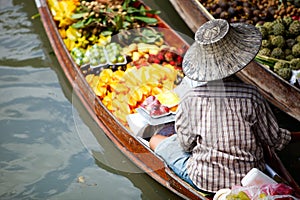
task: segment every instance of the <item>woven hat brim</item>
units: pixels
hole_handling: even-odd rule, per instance
[[[252,25],[241,23],[231,24],[228,34],[221,40],[215,43],[207,45],[199,44],[197,41],[193,43],[186,53],[183,60],[183,73],[191,79],[197,81],[211,81],[225,78],[237,72],[242,69],[250,63],[259,51],[261,44],[261,34],[259,30]]]

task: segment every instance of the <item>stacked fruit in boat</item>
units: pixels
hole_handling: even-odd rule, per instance
[[[164,34],[155,28],[158,22],[154,15],[160,12],[153,10],[147,10],[140,2],[127,0],[115,1],[105,0],[101,1],[97,0],[88,1],[70,0],[48,0],[53,17],[57,23],[60,34],[75,63],[83,69],[87,81],[95,93],[103,103],[120,121],[126,125],[126,115],[134,113],[136,108],[148,97],[157,95],[173,89],[182,77],[181,64],[184,50],[164,45]]]
[[[288,17],[299,18],[300,14],[300,8],[299,10],[300,5],[299,0],[287,0],[283,1],[275,0],[199,0],[200,3],[212,14],[214,18],[220,18],[228,20],[230,22],[244,22],[249,23],[254,25],[259,24],[263,24],[264,22],[271,21],[282,18],[285,16]]]
[[[255,60],[267,67],[282,78],[297,86],[300,84],[295,81],[300,79],[299,69],[300,71],[300,30],[300,4],[299,0],[288,0],[284,1],[272,0],[223,0],[207,0],[209,1],[199,0],[204,6],[213,16],[215,18],[220,18],[225,19],[230,22],[245,22],[257,26],[260,30],[263,37],[261,50]]]
[[[282,19],[278,19],[272,22],[266,22],[262,25],[257,26],[261,32],[263,37],[261,49],[257,56],[255,60],[268,67],[277,74],[284,79],[294,84],[300,71],[300,20],[294,20],[289,17],[285,17]]]
[[[103,69],[99,75],[91,73],[85,77],[87,81],[102,101],[105,106],[119,118],[122,122],[126,123],[126,116],[136,112],[135,109],[141,105],[148,96],[155,96],[173,89],[180,81],[183,76],[180,66],[181,65],[182,55],[177,53],[183,50],[178,51],[174,48],[163,45],[159,47],[153,44],[137,43],[139,44],[133,43],[125,48],[124,46],[123,53],[131,59],[125,68],[120,68],[116,70],[109,68]],[[154,58],[158,62],[153,62]]]

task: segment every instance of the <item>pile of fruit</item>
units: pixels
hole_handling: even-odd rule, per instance
[[[81,48],[77,48],[77,47],[73,48],[70,53],[76,64],[80,66],[85,64],[89,64],[93,68],[105,66],[110,65],[122,65],[126,64],[126,58],[122,51],[122,47],[118,44],[114,42],[110,42],[112,43],[109,43],[105,46],[100,46],[99,44],[95,44],[87,49],[87,50]]]
[[[289,81],[291,79],[293,71],[297,72],[297,70],[300,70],[300,20],[294,20],[290,17],[286,17],[282,19],[278,19],[272,22],[266,22],[262,25],[257,26],[262,34],[263,39],[262,42],[262,46],[256,58],[257,61],[267,66],[273,71],[284,79]]]
[[[181,79],[183,75],[181,68],[182,60],[185,49],[179,49],[165,45],[163,33],[156,29],[157,20],[154,16],[159,11],[151,10],[146,10],[142,4],[134,0],[121,0],[115,1],[105,0],[101,1],[97,0],[86,1],[74,0],[47,0],[54,19],[57,23],[60,34],[75,63],[83,70],[87,81],[95,93],[101,100],[104,105],[125,125],[127,125],[126,117],[128,114],[135,113],[135,109],[141,105],[147,97],[157,95],[172,90]]]
[[[135,109],[141,105],[147,97],[157,95],[172,90],[175,86],[176,81],[178,77],[178,71],[172,65],[149,64],[148,66],[138,67],[132,66],[128,63],[126,71],[119,70],[113,71],[110,69],[105,69],[98,75],[90,74],[85,77],[87,81],[94,91],[97,96],[101,99],[103,103],[123,124],[127,125],[126,116],[129,114],[136,113]]]
[[[255,25],[257,24],[261,24],[268,21],[273,21],[280,18],[287,17],[292,17],[295,19],[299,19],[300,13],[300,4],[298,0],[288,0],[284,1],[274,0],[228,0],[199,0],[200,3],[212,14],[214,18],[220,18],[228,20],[230,22],[244,22]]]

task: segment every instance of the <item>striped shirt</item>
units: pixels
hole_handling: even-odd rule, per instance
[[[267,145],[275,149],[280,150],[290,141],[291,137],[290,132],[284,129],[279,128],[276,120],[269,106],[265,100],[259,93],[255,87],[240,83],[231,83],[209,82],[207,85],[191,89],[185,96],[180,104],[176,115],[175,124],[177,135],[181,145],[185,151],[192,153],[187,163],[188,173],[195,185],[201,189],[211,192],[215,192],[223,188],[230,188],[234,185],[240,185],[242,178],[254,167],[263,170],[265,165],[263,150],[263,145]]]

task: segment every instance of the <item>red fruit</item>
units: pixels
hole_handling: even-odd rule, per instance
[[[138,8],[141,4],[141,2],[134,2],[132,6],[136,8]]]
[[[161,115],[161,113],[159,109],[156,110],[154,109],[150,111],[150,115],[153,116],[157,116]]]
[[[183,57],[181,56],[177,56],[176,58],[176,62],[181,63],[182,63],[183,59]]]
[[[155,98],[152,102],[151,105],[152,106],[160,106],[161,104],[159,100]]]
[[[292,16],[292,19],[295,20],[300,20],[300,17],[296,16]]]
[[[159,59],[155,58],[153,61],[153,63],[160,64],[161,61]]]
[[[148,61],[148,62],[153,63],[155,59],[155,55],[151,54],[149,54]]]
[[[169,112],[169,108],[167,106],[161,105],[160,108],[161,113],[164,114]]]
[[[168,63],[171,65],[175,66],[176,65],[175,61],[172,60]]]
[[[164,58],[164,56],[162,52],[159,52],[157,55],[157,59],[161,60],[161,62]]]

